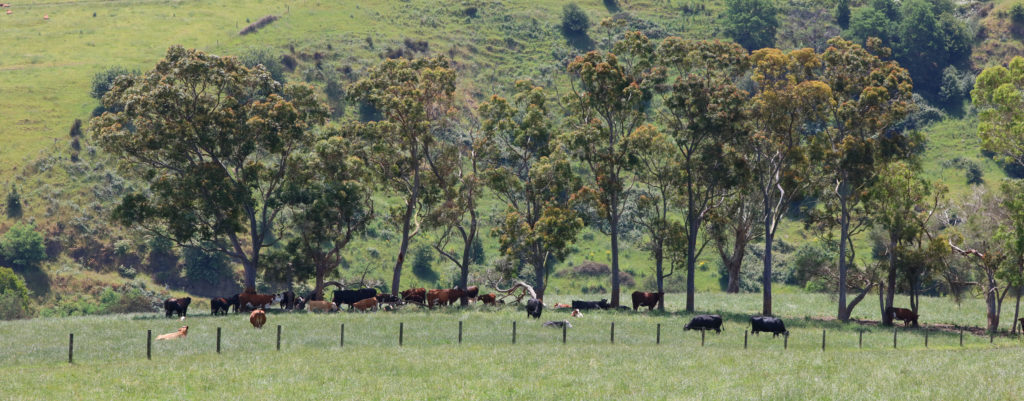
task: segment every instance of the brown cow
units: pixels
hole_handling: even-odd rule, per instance
[[[427,306],[432,309],[435,304],[435,302],[439,305],[447,305],[449,302],[450,290],[444,289],[432,289],[427,292],[426,297]]]
[[[918,326],[918,315],[909,309],[901,308],[893,308],[891,307],[886,309],[886,313],[890,315],[894,321],[897,320],[902,320],[904,323],[904,327],[908,326],[911,321],[915,327]]]
[[[257,294],[253,288],[246,288],[239,296],[239,308],[243,310],[248,309],[263,309],[271,307],[274,303],[279,303],[284,297],[280,294],[271,294],[273,295]]]
[[[655,293],[636,291],[632,293],[633,308],[636,312],[640,306],[648,306],[650,311],[652,310],[658,305],[659,301],[663,298],[664,294],[663,292],[657,292]]]
[[[496,295],[493,293],[487,293],[489,294],[484,294],[479,296],[479,301],[480,301],[486,305],[496,305]]]
[[[267,318],[264,310],[262,309],[257,309],[252,311],[250,315],[250,322],[255,328],[260,329],[266,322]]]
[[[365,313],[368,310],[377,310],[378,302],[376,298],[368,298],[357,302],[353,304],[353,307]]]
[[[338,311],[338,306],[332,302],[328,301],[308,301],[306,304],[311,312],[334,312]]]
[[[453,305],[457,302],[461,300],[462,296],[466,294],[466,292],[456,288],[448,290],[448,305]]]
[[[412,288],[400,292],[404,301],[410,302],[424,303],[426,298],[426,288]]]

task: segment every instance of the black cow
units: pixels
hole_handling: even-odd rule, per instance
[[[183,298],[172,298],[165,300],[164,305],[165,313],[166,317],[172,317],[172,313],[177,313],[178,317],[183,317],[187,315],[187,309],[191,302],[191,297],[185,297]]]
[[[596,309],[608,309],[610,306],[607,301],[607,299],[603,299],[599,301],[584,301],[572,300],[572,308],[575,309],[585,310]]]
[[[526,311],[529,317],[537,318],[539,319],[542,313],[543,305],[541,301],[532,297],[531,299],[527,301],[526,307]]]
[[[282,309],[286,309],[289,310],[293,309],[296,305],[297,300],[294,292],[290,290],[282,293],[282,299],[280,303]]]
[[[236,293],[230,297],[226,298],[228,307],[232,307],[234,312],[237,313],[239,312],[239,294]]]
[[[220,314],[225,315],[227,314],[230,307],[229,301],[225,298],[213,298],[210,303],[212,315],[216,315]]]
[[[333,293],[333,302],[340,307],[343,304],[347,304],[352,309],[354,303],[369,298],[375,298],[377,294],[377,290],[373,288],[365,288],[357,290],[335,290]]]
[[[753,316],[751,318],[752,334],[757,334],[760,332],[768,332],[773,333],[773,338],[781,334],[788,336],[789,332],[785,327],[784,322],[780,319],[774,317],[764,316]]]
[[[403,300],[397,296],[390,294],[386,293],[382,293],[375,296],[379,304],[388,303],[399,303]]]
[[[721,331],[723,322],[720,315],[699,315],[692,318],[690,322],[684,326],[684,330],[715,330],[717,334]]]

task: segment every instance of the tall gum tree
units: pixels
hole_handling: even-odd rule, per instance
[[[369,102],[380,112],[381,120],[363,123],[349,122],[371,145],[364,157],[381,185],[404,200],[404,204],[389,211],[390,221],[401,230],[401,243],[394,267],[391,289],[393,295],[397,295],[400,288],[402,269],[411,239],[420,232],[421,197],[429,171],[425,159],[435,144],[434,131],[447,125],[451,118],[456,80],[454,71],[445,57],[415,59],[389,59],[370,69],[367,74],[349,89],[350,99]]]
[[[1015,56],[1007,66],[995,66],[987,68],[977,77],[974,88],[971,93],[974,107],[978,109],[978,134],[982,143],[982,148],[1001,157],[1004,161],[1024,166],[1024,58]]]
[[[831,101],[831,89],[823,82],[816,80],[815,73],[821,66],[821,59],[810,49],[800,49],[787,52],[769,48],[756,51],[751,55],[753,70],[752,78],[757,86],[757,91],[752,100],[752,138],[745,146],[748,162],[753,170],[762,206],[760,216],[765,244],[762,279],[763,293],[763,315],[772,315],[772,292],[771,279],[773,242],[779,223],[789,204],[797,194],[804,191],[809,186],[809,136],[805,130],[808,123],[822,121],[827,103]]]
[[[824,219],[827,226],[838,225],[840,234],[838,262],[839,278],[838,289],[839,293],[837,319],[848,322],[852,310],[871,288],[862,288],[860,293],[847,303],[847,273],[852,257],[849,247],[856,228],[850,223],[860,215],[866,217],[867,213],[861,204],[880,167],[888,160],[899,157],[901,153],[885,151],[899,146],[888,146],[887,142],[899,142],[904,136],[893,128],[907,115],[911,104],[912,86],[909,73],[893,61],[884,61],[879,57],[888,57],[890,51],[876,38],[870,38],[866,48],[840,38],[832,38],[821,58],[823,64],[820,79],[831,89],[829,101],[824,103],[828,116],[826,128],[814,136],[815,148],[813,152],[814,164],[825,189],[826,215],[839,217]]]
[[[572,91],[563,99],[568,106],[570,131],[563,134],[562,139],[569,153],[590,171],[590,181],[586,189],[587,197],[592,200],[600,216],[607,224],[606,234],[610,236],[611,268],[611,305],[618,307],[620,298],[619,240],[626,208],[634,194],[635,181],[630,171],[636,163],[635,150],[628,147],[627,137],[647,122],[645,110],[652,97],[652,88],[659,79],[658,69],[653,65],[655,45],[639,32],[628,32],[622,41],[616,43],[612,53],[595,51],[579,56],[568,65]]]
[[[570,203],[571,197],[580,188],[580,183],[554,137],[547,97],[544,90],[528,81],[517,81],[512,101],[498,96],[493,96],[479,106],[478,113],[482,121],[483,142],[479,148],[484,181],[498,199],[505,204],[505,210],[491,233],[498,238],[500,251],[515,262],[532,267],[534,288],[538,298],[543,299],[552,262],[566,257],[568,246],[574,242],[584,223]]]
[[[738,44],[719,41],[692,41],[670,36],[663,41],[658,51],[658,59],[673,80],[670,90],[664,94],[664,106],[658,116],[671,135],[678,150],[681,181],[679,187],[681,194],[680,201],[685,214],[687,287],[686,310],[691,313],[695,307],[695,264],[707,242],[697,245],[701,238],[701,229],[711,211],[726,192],[733,190],[738,181],[733,173],[742,162],[736,154],[737,146],[748,138],[747,119],[748,93],[735,84],[749,69],[748,53]]]
[[[357,236],[364,232],[367,225],[374,217],[374,206],[369,174],[362,159],[357,156],[363,145],[353,133],[342,130],[329,129],[324,132],[315,144],[305,166],[288,185],[284,198],[290,205],[290,238],[285,247],[293,268],[292,274],[299,278],[308,278],[307,273],[315,279],[314,299],[321,299],[326,275],[339,266],[346,246]]]
[[[234,57],[221,57],[176,46],[171,48],[154,69],[140,76],[127,75],[119,78],[103,100],[108,107],[121,106],[116,113],[107,112],[92,121],[91,132],[104,149],[117,156],[122,169],[149,184],[144,191],[126,195],[114,212],[115,218],[126,225],[140,227],[185,246],[194,246],[225,254],[241,263],[244,269],[244,286],[254,288],[262,250],[273,242],[272,227],[287,204],[281,200],[282,190],[291,178],[296,154],[305,151],[312,140],[309,128],[325,123],[327,109],[315,99],[313,88],[303,85],[281,86],[263,67],[247,68]]]

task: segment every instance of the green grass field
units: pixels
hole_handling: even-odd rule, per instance
[[[263,330],[252,329],[245,315],[210,317],[206,308],[195,305],[185,323],[153,314],[50,319],[0,323],[0,377],[0,398],[21,399],[285,399],[551,399],[873,399],[1016,399],[1024,390],[1013,366],[1024,353],[1019,339],[999,335],[991,345],[988,337],[965,334],[962,348],[956,331],[929,330],[927,349],[924,329],[899,329],[898,349],[892,349],[892,329],[804,318],[827,313],[825,297],[809,295],[778,295],[775,305],[792,333],[784,350],[782,337],[748,336],[748,350],[743,345],[747,317],[759,304],[757,297],[699,293],[698,301],[718,306],[702,308],[722,314],[727,319],[723,334],[707,333],[702,348],[700,333],[681,330],[691,315],[676,313],[589,312],[574,320],[563,345],[560,329],[541,327],[541,321],[568,319],[567,313],[546,310],[540,321],[528,319],[520,308],[507,307],[496,310],[474,306],[467,310],[424,311],[410,306],[397,313],[341,314],[271,313]],[[975,324],[984,318],[979,300],[969,300],[958,308],[946,299],[925,299],[922,323]],[[191,327],[187,339],[153,343],[153,360],[146,360],[146,329],[158,334],[173,331],[184,323]],[[75,364],[67,364],[67,340],[69,332],[75,334]],[[222,327],[222,354],[215,353],[216,327]],[[276,351],[276,325],[282,325],[282,350]],[[458,321],[464,323],[463,342],[458,344]],[[341,323],[345,324],[345,346],[339,346]],[[674,296],[667,305],[672,312],[681,305]],[[403,347],[398,345],[399,323],[404,325]],[[512,321],[517,321],[517,342],[512,344]],[[610,323],[615,322],[615,344],[610,343]],[[827,333],[826,351],[821,350],[822,329]],[[656,326],[661,323],[661,343],[656,345]],[[863,330],[863,349],[858,343],[858,332]],[[555,297],[556,302],[567,302],[571,297]],[[871,316],[865,307],[858,315]]]

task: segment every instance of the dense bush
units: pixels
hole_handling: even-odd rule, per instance
[[[235,282],[234,273],[226,256],[221,253],[212,253],[196,247],[186,247],[183,252],[184,277],[190,291],[200,295],[215,296],[228,290],[232,290],[239,286]]]
[[[36,266],[46,258],[44,239],[42,234],[35,230],[35,226],[31,224],[19,223],[10,228],[0,239],[0,252],[6,261],[16,269],[21,270]]]
[[[1024,4],[1018,3],[1012,7],[1010,11],[1010,15],[1011,21],[1015,24],[1020,25],[1024,25]]]
[[[26,286],[24,280],[11,269],[4,267],[0,267],[0,319],[5,320],[26,318],[31,317],[34,313],[29,296],[29,291]]]
[[[589,18],[583,10],[575,3],[569,3],[563,7],[562,24],[561,26],[564,33],[568,35],[575,35],[586,34],[586,33],[590,26],[590,22]]]
[[[7,196],[5,206],[7,216],[11,218],[18,218],[22,217],[23,210],[22,209],[22,204],[20,195],[18,192],[16,187],[12,186],[10,191]]]
[[[748,50],[754,50],[774,46],[776,31],[779,25],[777,17],[777,9],[772,0],[726,0],[725,23],[725,34]]]
[[[239,59],[246,67],[253,68],[261,64],[267,70],[275,81],[282,83],[286,82],[285,73],[285,67],[282,63],[280,58],[267,49],[253,49],[243,54]]]

